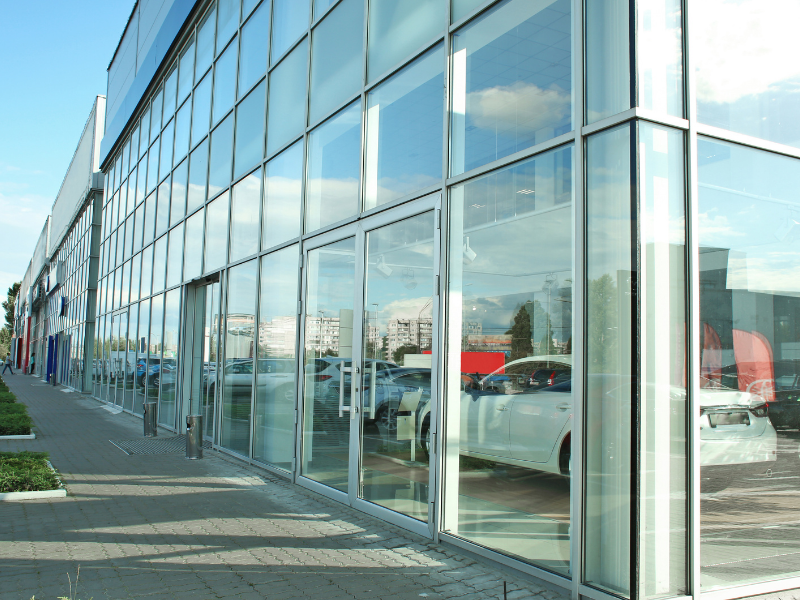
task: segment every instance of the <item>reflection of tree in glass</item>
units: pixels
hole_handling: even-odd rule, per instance
[[[588,301],[587,330],[588,363],[589,371],[595,373],[614,373],[618,371],[615,362],[618,332],[617,327],[617,286],[611,275],[605,274],[597,279],[588,281]]]
[[[399,365],[403,365],[403,362],[401,362],[406,354],[418,354],[419,350],[418,346],[411,344],[406,344],[401,346],[395,350],[392,354],[392,359],[395,364]]]
[[[526,309],[527,304],[519,307],[513,319],[512,326],[506,333],[512,335],[511,344],[511,351],[510,360],[514,360],[532,355],[533,348],[531,341],[531,316]],[[538,307],[539,312],[544,312],[541,308],[538,301],[534,302],[534,316]]]

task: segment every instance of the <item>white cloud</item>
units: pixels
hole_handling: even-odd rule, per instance
[[[700,101],[724,103],[734,102],[746,96],[760,94],[791,78],[800,76],[800,38],[797,34],[797,24],[800,20],[800,3],[795,0],[772,0],[768,2],[761,0],[703,0],[693,3],[693,50],[700,58],[697,73],[697,94]]]
[[[569,114],[571,103],[571,95],[555,85],[547,89],[543,89],[533,84],[522,82],[517,82],[508,86],[498,86],[473,92],[468,95],[468,110],[473,123],[478,127],[488,129],[515,129],[519,131],[531,133],[547,126],[552,126],[558,123]]]

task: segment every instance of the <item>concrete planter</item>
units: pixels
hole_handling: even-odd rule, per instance
[[[36,438],[35,433],[32,433],[28,435],[14,435],[0,436],[0,441],[5,440],[23,440],[34,439]]]
[[[67,492],[62,481],[58,477],[59,488],[52,490],[35,491],[13,492],[0,493],[0,502],[33,499],[42,499],[66,497]],[[48,467],[54,472],[56,471],[48,460],[47,463]]]

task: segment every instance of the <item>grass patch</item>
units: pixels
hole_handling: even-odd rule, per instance
[[[43,452],[25,452],[16,453],[8,452],[0,452],[0,493],[54,490],[61,486],[56,473],[47,464],[48,454]]]
[[[27,410],[25,405],[17,403],[2,403],[0,406],[0,416],[7,414],[27,414]]]
[[[12,403],[16,402],[16,398],[13,393],[9,392],[0,392],[0,403]]]
[[[0,436],[19,435],[31,435],[32,420],[30,416],[26,414],[17,414],[12,413],[8,414],[0,414]]]

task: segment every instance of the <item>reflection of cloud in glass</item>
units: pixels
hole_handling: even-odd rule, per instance
[[[554,84],[545,90],[537,85],[521,81],[505,86],[496,86],[469,93],[467,101],[470,123],[484,129],[514,129],[526,133],[533,133],[545,126],[560,122],[570,114],[571,106],[571,95]]]
[[[693,44],[700,59],[697,70],[697,100],[708,102],[730,103],[748,95],[764,93],[784,81],[800,75],[800,63],[796,59],[800,51],[800,39],[797,35],[797,24],[800,19],[800,4],[794,0],[774,0],[770,2],[747,0],[732,2],[725,0],[704,0],[693,4],[694,34]]]

